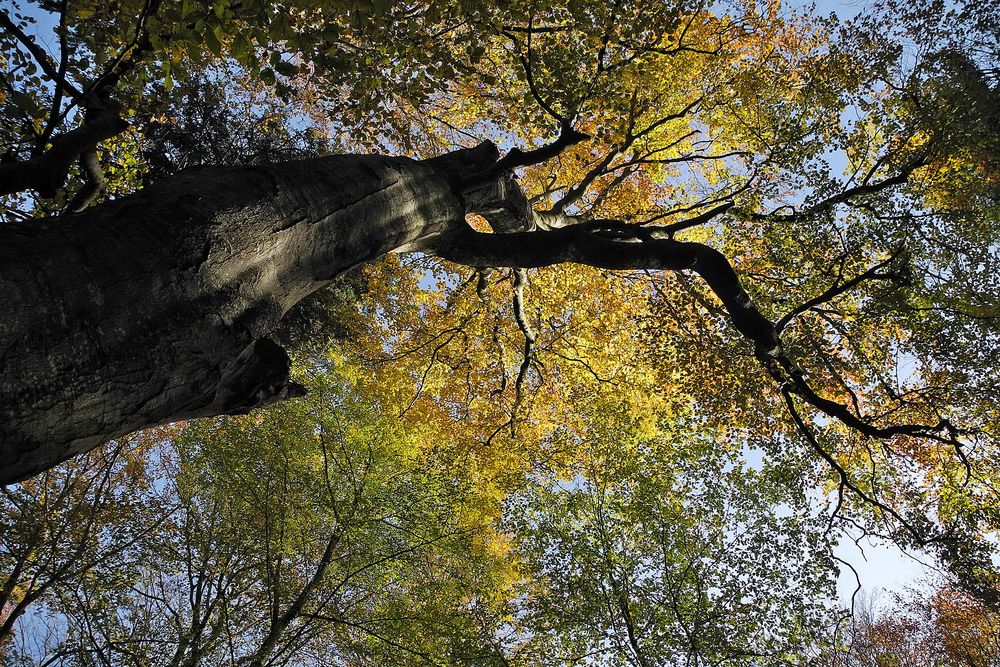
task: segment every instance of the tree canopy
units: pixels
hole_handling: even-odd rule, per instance
[[[936,655],[932,638],[893,648],[892,634],[911,626],[954,646],[990,631],[1000,610],[998,463],[1000,148],[1000,16],[995,3],[873,3],[847,22],[807,7],[740,0],[722,4],[571,0],[495,2],[67,0],[12,2],[0,10],[0,276],[12,313],[0,326],[0,469],[5,486],[0,527],[0,650],[12,664],[806,664],[882,664],[880,656]],[[936,594],[892,618],[869,612],[852,626],[834,599],[838,541],[873,536],[934,560],[943,572]],[[961,660],[988,665],[996,653],[986,640]]]

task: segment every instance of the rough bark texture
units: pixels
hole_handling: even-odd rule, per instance
[[[157,424],[194,417],[241,412],[297,392],[297,386],[289,382],[287,354],[266,337],[293,305],[349,268],[437,233],[449,222],[463,219],[465,205],[454,192],[449,166],[465,169],[478,161],[495,162],[495,149],[465,152],[429,163],[373,156],[336,156],[250,169],[214,168],[190,170],[126,198],[72,216],[0,227],[0,287],[4,304],[0,330],[0,483],[20,480],[113,437]]]

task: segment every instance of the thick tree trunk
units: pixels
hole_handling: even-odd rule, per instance
[[[468,266],[527,268],[572,262],[613,269],[647,269],[696,272],[718,297],[736,329],[754,345],[757,357],[790,399],[790,394],[868,437],[918,436],[955,444],[956,432],[949,423],[874,425],[841,404],[818,394],[780,344],[780,327],[761,313],[742,286],[728,259],[707,245],[674,240],[671,229],[647,228],[611,220],[579,221],[567,215],[535,212],[508,170],[552,156],[552,147],[500,155],[489,142],[422,162],[375,156],[336,156],[254,168],[209,168],[185,172],[124,199],[69,217],[0,227],[0,286],[4,307],[0,332],[0,484],[22,479],[114,437],[161,423],[202,416],[239,413],[296,394],[301,388],[288,380],[288,355],[267,337],[291,307],[350,267],[396,250],[422,250]],[[462,222],[467,211],[484,215],[495,233],[481,234]],[[565,129],[553,147],[578,140]]]
[[[352,266],[425,239],[465,214],[462,200],[453,191],[447,156],[428,163],[372,156],[335,156],[257,168],[208,168],[188,171],[120,200],[68,217],[0,227],[0,288],[4,305],[0,325],[0,482],[7,483],[25,478],[108,439],[160,423],[201,416],[242,412],[296,392],[288,380],[288,356],[266,337],[294,304]],[[455,154],[454,168],[481,157],[488,164],[496,159],[496,149]]]
[[[206,168],[184,172],[126,198],[67,217],[0,227],[0,284],[5,306],[0,324],[0,484],[21,480],[109,439],[158,424],[195,417],[239,413],[294,395],[302,389],[288,380],[288,355],[268,337],[288,309],[347,269],[395,250],[422,250],[471,266],[537,267],[564,261],[604,267],[696,271],[707,281],[732,316],[736,328],[770,356],[779,351],[775,327],[753,306],[725,258],[707,246],[654,238],[651,231],[616,223],[581,224],[568,216],[535,213],[507,168],[549,156],[548,147],[501,160],[495,146],[488,143],[421,162],[400,158],[350,155],[320,158],[254,168]],[[467,211],[484,215],[496,234],[479,234],[462,222]],[[553,146],[577,140],[563,133]]]

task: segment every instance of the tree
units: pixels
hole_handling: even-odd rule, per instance
[[[505,359],[495,365],[503,381],[495,394],[506,412],[493,435],[541,424],[529,390],[554,374],[540,371],[546,349],[555,355],[569,320],[566,304],[552,303],[545,322],[526,306],[529,270],[569,263],[628,273],[645,301],[628,314],[654,316],[659,326],[640,325],[649,376],[742,430],[777,429],[772,448],[805,446],[828,467],[834,522],[844,509],[865,526],[911,544],[933,547],[974,582],[992,573],[982,536],[995,522],[995,402],[990,379],[995,363],[996,305],[991,291],[996,229],[996,85],[988,65],[949,43],[927,43],[916,67],[900,56],[892,34],[853,27],[838,38],[834,21],[782,13],[777,4],[735,3],[719,16],[696,5],[605,3],[369,5],[345,3],[164,3],[152,1],[110,9],[96,3],[57,7],[61,57],[52,60],[15,15],[2,14],[9,62],[4,102],[11,108],[7,163],[0,167],[0,192],[58,195],[78,157],[81,161],[67,214],[3,226],[2,272],[8,313],[0,338],[6,361],[0,384],[4,480],[20,479],[108,439],[162,422],[244,412],[302,392],[273,333],[294,305],[350,268],[389,253],[417,252],[475,269],[482,295],[500,278],[511,283],[510,315],[523,341],[511,383]],[[103,188],[97,144],[125,132],[124,117],[160,78],[164,90],[185,84],[183,68],[226,57],[279,94],[309,98],[311,110],[334,111],[346,146],[383,144],[428,156],[451,137],[493,135],[507,151],[488,141],[423,159],[341,154],[277,164],[192,169],[91,207]],[[428,380],[457,335],[468,343],[467,324],[453,324],[416,343]],[[418,318],[445,323],[469,304],[468,281],[452,281],[453,302],[419,304]],[[436,393],[441,416],[460,412],[447,386]],[[832,146],[843,152],[846,176],[833,175],[827,154]],[[602,376],[589,359],[559,351],[564,360]],[[381,336],[382,350],[396,348],[407,335]],[[574,268],[570,288],[597,279]],[[32,202],[16,198],[9,209],[22,218]],[[560,374],[558,390],[573,395]]]
[[[715,433],[695,438],[685,426],[676,432],[629,417],[611,402],[599,402],[585,410],[591,426],[571,478],[561,473],[540,477],[511,498],[510,522],[532,576],[521,612],[525,631],[537,637],[533,664],[572,664],[590,659],[603,665],[751,664],[756,660],[770,664],[793,663],[821,645],[828,628],[835,625],[837,613],[830,601],[836,574],[824,537],[822,518],[811,513],[804,490],[791,487],[777,469],[751,469],[737,454],[718,447]]]
[[[68,502],[78,521],[53,516],[43,525],[64,531],[89,527],[78,520],[85,515],[118,541],[130,538],[127,558],[111,545],[93,548],[101,558],[99,569],[81,557],[68,559],[55,588],[26,587],[16,612],[1,629],[5,664],[105,665],[322,664],[351,659],[397,664],[436,663],[445,655],[455,664],[491,657],[491,647],[480,640],[475,616],[466,609],[472,591],[486,597],[505,586],[508,571],[495,550],[481,546],[491,533],[469,489],[427,467],[419,442],[395,419],[379,414],[350,389],[344,369],[334,369],[311,382],[310,398],[274,409],[266,419],[205,420],[142,443],[121,443],[132,459],[146,460],[148,477],[157,490],[147,506],[162,511],[156,522],[125,516],[122,508]],[[22,534],[42,524],[5,505],[3,539],[9,550],[24,553],[34,544]],[[20,490],[21,505],[44,504],[47,494],[26,483]],[[33,583],[38,579],[16,567],[14,577]],[[53,548],[68,549],[51,528]],[[105,489],[94,486],[89,493],[101,497]],[[26,562],[52,560],[29,555]],[[147,507],[134,502],[125,508]]]
[[[150,447],[149,438],[145,437],[128,446],[123,443],[87,455],[60,469],[46,473],[23,485],[4,490],[0,531],[3,536],[3,547],[0,556],[4,577],[0,590],[0,645],[8,644],[14,632],[15,625],[26,611],[51,595],[70,595],[80,579],[113,580],[136,563],[139,543],[170,514],[171,508],[151,487],[143,457]]]
[[[974,599],[947,586],[942,586],[930,591],[912,590],[907,595],[895,596],[891,603],[878,605],[875,600],[866,601],[836,648],[821,656],[819,664],[841,667],[894,664],[963,665],[970,667],[986,667],[996,664],[1000,656],[1000,628],[996,614]]]

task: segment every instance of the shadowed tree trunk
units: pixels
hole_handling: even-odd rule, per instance
[[[289,378],[289,356],[268,336],[296,303],[352,267],[393,251],[421,250],[467,266],[529,268],[571,262],[606,268],[695,272],[720,299],[735,329],[753,344],[757,357],[791,402],[791,394],[868,437],[933,436],[949,424],[873,426],[839,403],[817,394],[781,347],[779,326],[763,315],[747,294],[727,258],[707,245],[674,240],[672,231],[607,220],[582,221],[563,214],[533,211],[511,172],[515,167],[542,162],[584,137],[566,126],[556,142],[528,152],[512,151],[502,158],[490,142],[427,160],[353,155],[326,157],[251,168],[205,168],[187,171],[119,200],[67,217],[0,227],[0,279],[6,318],[0,322],[0,483],[20,480],[109,439],[147,427],[187,418],[238,413],[303,393]],[[495,233],[478,233],[464,222],[466,212],[484,215]]]
[[[124,198],[71,216],[0,227],[0,284],[4,304],[0,330],[0,482],[21,480],[106,440],[152,425],[193,417],[242,412],[302,391],[288,380],[288,356],[267,337],[290,307],[347,269],[438,232],[447,222],[464,219],[463,205],[446,178],[449,156],[436,159],[435,166],[402,158],[350,155],[319,158],[257,168],[205,168],[188,171]],[[487,167],[497,159],[494,149],[455,153],[454,165],[467,166],[471,156],[482,157]]]

